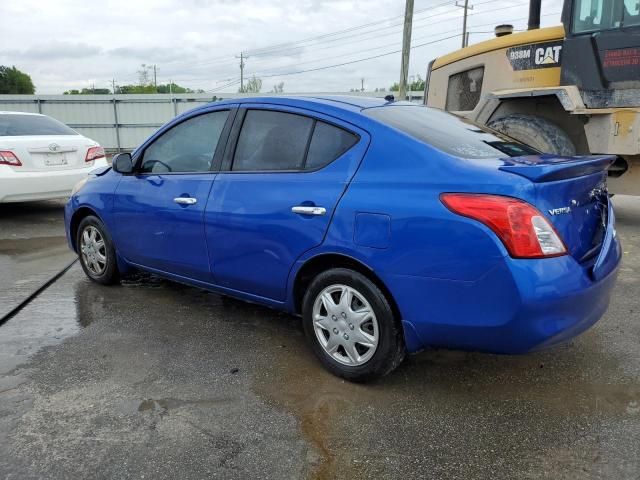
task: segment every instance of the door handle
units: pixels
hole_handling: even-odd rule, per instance
[[[304,215],[309,215],[320,216],[326,214],[326,208],[322,207],[314,206],[295,206],[290,210],[294,213]]]
[[[176,197],[175,199],[174,197],[174,202],[181,205],[192,205],[197,203],[197,199],[196,198],[186,197]]]

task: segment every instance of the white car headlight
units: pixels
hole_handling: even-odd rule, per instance
[[[87,182],[89,178],[88,176],[87,176],[75,184],[75,185],[72,190],[71,196],[75,195],[78,192],[82,189]]]

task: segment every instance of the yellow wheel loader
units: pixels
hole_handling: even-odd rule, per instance
[[[609,171],[609,189],[611,193],[640,195],[640,0],[565,0],[562,15],[562,26],[539,29],[541,0],[530,0],[529,30],[515,34],[511,25],[496,26],[496,38],[472,45],[436,59],[429,64],[425,93],[425,104],[461,115],[505,133],[544,152],[562,155],[587,154],[615,154],[618,158]]]

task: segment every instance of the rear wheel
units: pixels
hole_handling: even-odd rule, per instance
[[[405,353],[404,341],[401,328],[387,299],[377,286],[362,274],[348,269],[331,269],[318,275],[309,286],[303,301],[303,319],[305,333],[316,355],[327,369],[336,375],[352,381],[365,381],[380,377],[392,371],[401,363]]]
[[[77,232],[76,244],[81,265],[86,275],[92,280],[102,284],[107,285],[118,283],[119,279],[119,274],[117,266],[115,250],[110,237],[103,223],[96,216],[87,216],[80,223]]]
[[[548,153],[566,156],[571,156],[576,154],[576,148],[569,136],[562,128],[545,118],[532,115],[518,114],[512,114],[489,122],[488,126],[538,150],[544,153]]]

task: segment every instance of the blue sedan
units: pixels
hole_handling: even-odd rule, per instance
[[[233,100],[209,104],[172,119],[131,154],[117,154],[111,167],[101,168],[77,186],[65,209],[67,237],[89,279],[111,285],[132,270],[144,270],[181,282],[300,315],[310,347],[328,370],[352,381],[363,381],[384,375],[399,365],[405,355],[431,346],[502,353],[523,353],[567,341],[592,326],[607,310],[621,256],[613,209],[606,190],[607,169],[615,158],[607,156],[560,157],[540,154],[529,147],[444,112],[408,103],[349,97],[280,97]]]

